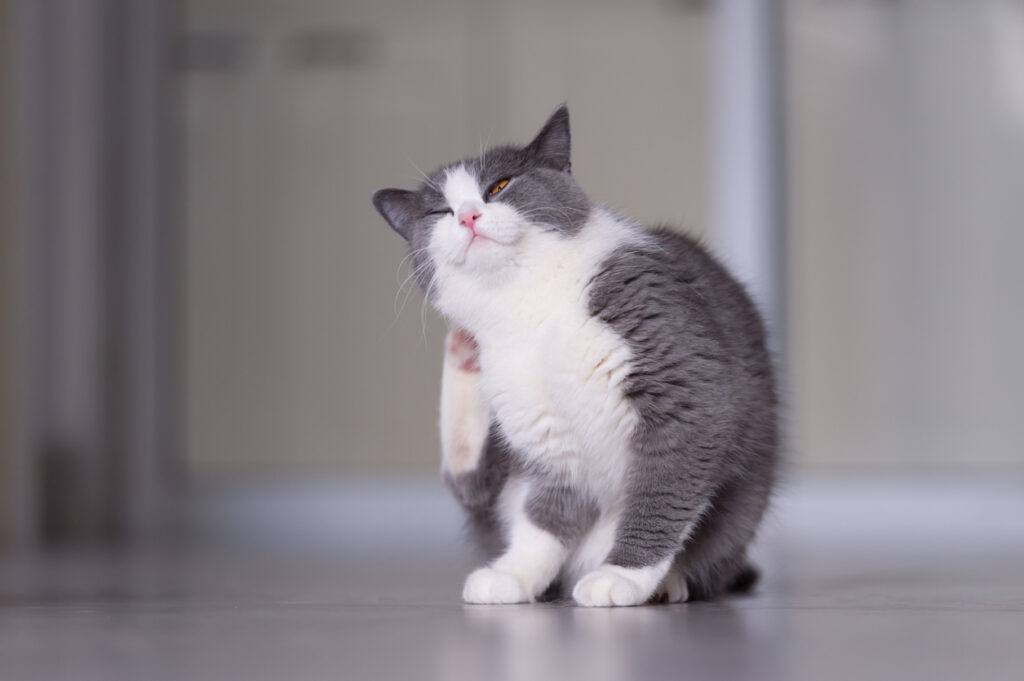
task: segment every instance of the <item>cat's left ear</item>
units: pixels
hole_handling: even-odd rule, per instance
[[[408,241],[411,237],[411,231],[416,219],[417,194],[406,189],[380,189],[374,193],[372,201],[375,207],[381,215],[395,231]]]
[[[546,167],[565,172],[571,172],[569,114],[567,105],[562,104],[551,115],[537,136],[527,145],[526,149],[536,162]]]

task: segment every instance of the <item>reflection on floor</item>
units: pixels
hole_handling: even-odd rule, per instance
[[[766,576],[756,595],[713,603],[591,611],[562,605],[492,607],[464,606],[457,600],[462,578],[470,564],[458,541],[458,514],[436,481],[354,482],[196,495],[191,521],[200,540],[185,548],[42,556],[12,555],[0,559],[0,679],[54,679],[289,679],[658,679],[699,678],[785,680],[1021,678],[1024,633],[1024,479],[889,480],[849,478],[790,481],[780,495],[757,552]]]

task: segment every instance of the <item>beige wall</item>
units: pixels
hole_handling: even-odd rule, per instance
[[[1024,4],[999,0],[979,2],[824,3],[796,0],[789,3],[791,213],[790,268],[794,447],[799,460],[823,465],[909,467],[1024,465],[1024,429],[1020,418],[1024,395],[1024,316],[1021,312],[1024,194],[1024,104],[1020,80],[1024,71]]]
[[[420,169],[477,152],[481,142],[527,141],[558,102],[570,102],[575,140],[574,170],[591,196],[642,219],[674,221],[699,232],[706,221],[705,15],[654,0],[627,4],[572,1],[511,3],[252,1],[241,14],[235,2],[189,1],[190,32],[218,30],[245,41],[243,64],[225,73],[193,71],[185,76],[186,204],[186,447],[189,470],[199,476],[392,468],[435,469],[439,458],[435,423],[442,327],[413,291],[406,306],[398,286],[404,246],[373,211],[369,199],[375,188],[415,185]],[[287,59],[289,42],[304,29],[333,27],[356,30],[367,54],[350,65],[318,69],[295,68]]]
[[[415,184],[420,169],[477,151],[480,143],[527,139],[555,104],[568,99],[573,117],[576,173],[591,196],[646,221],[669,220],[699,233],[707,222],[708,16],[698,3],[545,1],[502,3],[456,0],[355,2],[262,0],[246,4],[244,14],[230,0],[189,0],[189,32],[218,31],[239,39],[239,65],[222,72],[189,71],[184,77],[186,276],[185,304],[186,444],[188,468],[196,477],[435,468],[438,456],[435,429],[441,326],[414,291],[400,313],[394,312],[404,246],[373,212],[368,197],[379,186]],[[1015,314],[1022,282],[1019,177],[1023,177],[1021,4],[1013,0],[820,3],[794,0],[787,2],[790,372],[789,416],[795,460],[813,466],[931,467],[1024,464],[1024,429],[1017,423],[1024,376],[1018,348],[1024,346],[1024,315]],[[298,68],[288,56],[296,34],[339,27],[354,32],[354,51],[331,68]]]

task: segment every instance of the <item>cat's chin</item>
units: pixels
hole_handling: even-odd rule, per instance
[[[508,265],[511,260],[512,247],[487,237],[478,236],[466,246],[458,263],[454,263],[457,267],[467,273],[475,275],[483,275],[492,274]]]

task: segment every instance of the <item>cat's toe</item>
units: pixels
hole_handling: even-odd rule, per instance
[[[655,594],[655,600],[660,600],[666,603],[676,603],[688,601],[688,587],[684,576],[680,573],[674,570],[670,570],[666,575],[659,586]]]
[[[645,603],[651,595],[642,585],[626,576],[627,570],[610,566],[603,566],[581,578],[573,590],[573,598],[580,605],[588,607],[632,606]]]
[[[467,331],[460,329],[454,329],[448,333],[447,351],[455,361],[460,370],[470,373],[476,373],[480,371],[478,362],[479,356],[479,350],[475,339]]]
[[[463,599],[466,603],[479,604],[509,604],[529,602],[531,599],[518,579],[512,574],[499,571],[489,567],[484,567],[476,570],[467,577],[463,591]]]

